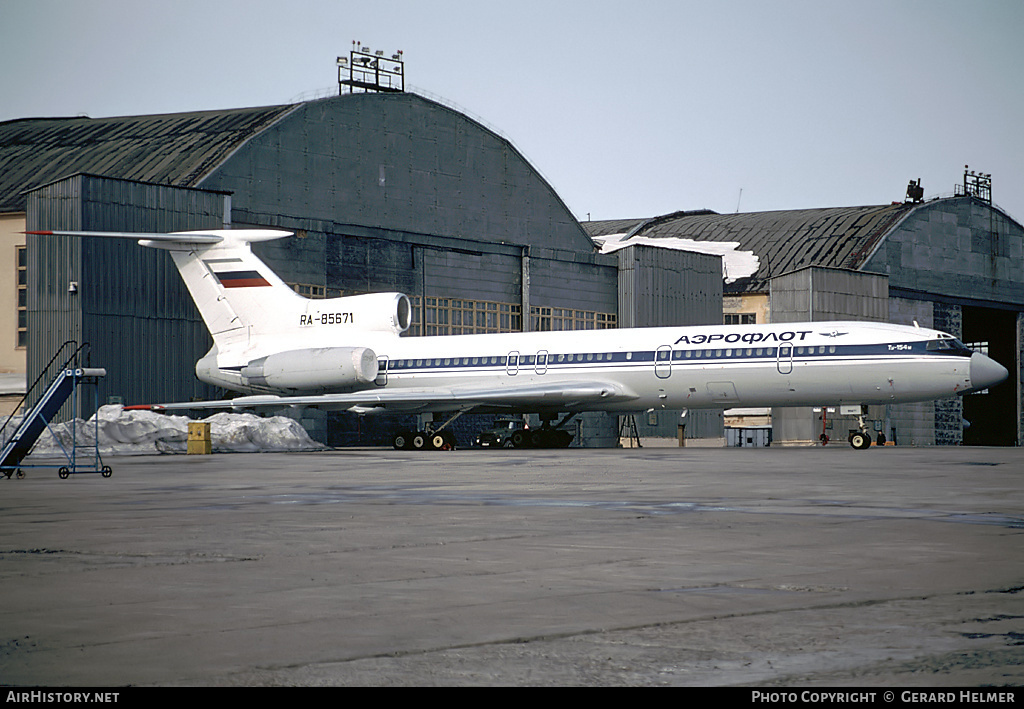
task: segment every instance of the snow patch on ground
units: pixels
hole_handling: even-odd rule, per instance
[[[80,419],[60,424],[53,424],[44,431],[32,451],[33,456],[61,456],[64,450],[70,451],[73,437],[77,446],[92,446],[98,438],[101,455],[140,455],[162,453],[186,453],[189,417],[136,410],[125,411],[121,405],[105,405],[88,422]],[[269,452],[321,450],[327,448],[312,439],[296,420],[279,416],[263,418],[252,414],[219,413],[201,420],[210,423],[212,448],[214,453],[235,452]],[[11,420],[4,435],[16,430],[17,421]]]

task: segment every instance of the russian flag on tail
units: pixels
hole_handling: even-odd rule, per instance
[[[226,288],[270,286],[271,285],[257,270],[240,271],[213,272],[222,286]]]

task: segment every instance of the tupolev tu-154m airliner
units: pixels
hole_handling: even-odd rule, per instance
[[[247,395],[232,399],[154,405],[154,409],[314,407],[360,413],[434,413],[436,422],[423,431],[402,431],[393,435],[394,448],[437,449],[455,445],[448,425],[463,413],[537,413],[544,425],[517,434],[516,445],[542,447],[568,446],[572,436],[562,428],[576,414],[587,411],[625,412],[768,406],[868,405],[926,401],[961,395],[995,385],[1008,377],[1007,369],[985,355],[972,351],[952,335],[926,328],[867,322],[819,322],[729,326],[722,325],[412,337],[399,337],[411,324],[411,301],[401,293],[382,293],[310,300],[294,292],[251,251],[250,243],[289,237],[291,232],[272,230],[217,230],[158,234],[56,231],[27,232],[31,234],[130,238],[170,253],[215,342],[195,368],[199,380]],[[871,440],[861,415],[860,431],[849,438],[855,449],[869,448]]]

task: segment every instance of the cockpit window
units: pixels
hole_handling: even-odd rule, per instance
[[[957,338],[950,337],[928,341],[927,346],[927,350],[929,351],[962,356],[970,356],[973,352]]]

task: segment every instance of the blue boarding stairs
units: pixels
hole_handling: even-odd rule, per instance
[[[24,477],[24,468],[43,467],[59,467],[59,478],[66,479],[70,474],[97,473],[109,478],[113,469],[103,464],[98,448],[98,416],[94,417],[95,430],[90,444],[78,445],[78,422],[71,424],[71,445],[67,447],[55,437],[63,452],[66,464],[47,464],[43,463],[27,465],[23,462],[41,435],[49,426],[69,398],[75,410],[80,410],[83,389],[92,389],[95,404],[98,380],[106,374],[105,369],[76,366],[88,344],[78,345],[60,367],[53,367],[62,352],[78,343],[71,341],[64,343],[29,389],[16,410],[21,409],[34,391],[40,389],[39,385],[49,379],[49,384],[32,406],[24,408],[26,412],[20,423],[0,451],[0,473],[9,479],[15,472],[19,478]],[[13,413],[0,429],[1,436],[13,417]],[[89,455],[81,454],[88,449]]]

